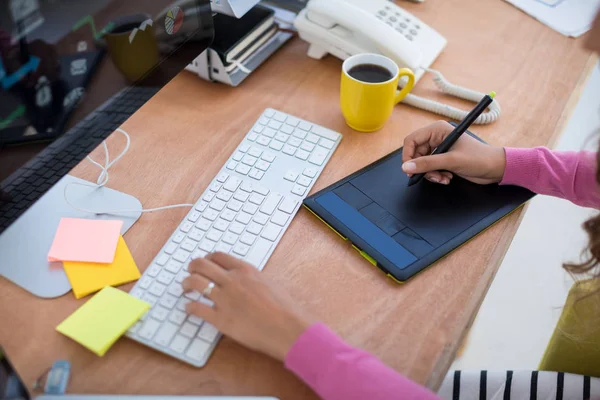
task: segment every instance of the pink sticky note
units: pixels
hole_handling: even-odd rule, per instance
[[[57,261],[90,262],[111,264],[114,259],[122,225],[122,221],[118,220],[93,220],[69,218],[62,218],[58,226],[54,240],[48,255],[48,261],[52,262]]]

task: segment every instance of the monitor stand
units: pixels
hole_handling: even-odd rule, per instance
[[[44,298],[60,297],[72,289],[60,262],[56,263],[48,263],[47,256],[61,218],[66,217],[105,220],[118,219],[124,221],[122,235],[140,218],[141,212],[115,215],[107,214],[97,215],[77,211],[67,204],[64,198],[64,187],[71,182],[87,182],[69,175],[66,175],[0,235],[0,275],[35,295]],[[142,209],[142,205],[136,197],[107,188],[96,188],[78,185],[72,185],[68,190],[70,202],[83,209],[100,210]]]

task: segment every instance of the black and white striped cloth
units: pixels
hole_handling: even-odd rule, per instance
[[[586,376],[553,372],[539,371],[451,371],[446,377],[438,393],[441,398],[447,400],[600,400],[600,378],[593,378]]]

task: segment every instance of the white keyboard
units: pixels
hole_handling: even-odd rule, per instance
[[[132,290],[131,294],[152,304],[151,310],[127,332],[127,336],[146,345],[198,367],[204,366],[221,336],[215,327],[199,318],[185,314],[185,305],[192,300],[212,303],[195,292],[183,295],[181,283],[188,275],[187,266],[191,259],[202,257],[211,252],[218,251],[228,253],[243,259],[262,270],[293,218],[341,140],[343,135],[272,109],[267,109],[260,118],[167,242]]]

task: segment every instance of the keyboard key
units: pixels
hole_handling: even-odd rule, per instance
[[[292,126],[296,127],[300,122],[300,121],[298,118],[291,116],[288,115],[286,121],[286,123]]]
[[[237,168],[238,163],[234,161],[231,161],[227,164],[226,168],[230,170],[235,170],[236,166]]]
[[[298,150],[295,156],[300,159],[303,160],[307,160],[310,154],[306,151],[302,150]]]
[[[150,277],[146,276],[142,276],[142,277],[139,281],[139,287],[145,290],[150,286],[153,281]]]
[[[273,243],[267,239],[259,238],[246,258],[246,261],[258,268],[261,264],[272,247]]]
[[[253,222],[249,224],[246,231],[249,233],[256,235],[258,235],[262,229],[262,226],[259,224],[255,222]]]
[[[303,175],[307,176],[311,178],[314,178],[317,174],[317,170],[314,168],[307,168],[303,171]]]
[[[255,168],[254,168],[250,171],[249,175],[250,177],[255,179],[258,180],[262,179],[263,175],[264,177],[264,172],[261,171]]]
[[[265,187],[260,185],[255,185],[253,189],[256,192],[264,196],[268,195],[270,190]]]
[[[281,228],[273,224],[269,223],[263,231],[261,235],[264,238],[271,241],[275,241],[281,232]]]
[[[183,263],[184,262],[186,262],[189,257],[190,257],[191,253],[185,250],[184,250],[181,249],[174,253],[173,258],[174,259]]]
[[[184,296],[193,301],[197,301],[200,297],[201,296],[199,292],[195,291],[191,291],[193,292],[187,292]]]
[[[291,192],[299,196],[303,196],[306,191],[306,188],[302,186],[298,185],[295,185],[292,190]]]
[[[235,234],[231,232],[228,232],[224,234],[223,238],[223,242],[227,244],[233,245],[237,241],[238,235]]]
[[[233,160],[236,161],[241,161],[244,155],[242,152],[238,151],[236,151],[232,157]]]
[[[268,221],[268,216],[262,213],[258,213],[254,216],[253,221],[255,222],[262,225],[266,224]]]
[[[307,132],[304,131],[300,129],[296,128],[293,133],[293,136],[299,138],[299,139],[303,139],[307,136]]]
[[[159,282],[165,285],[169,285],[173,279],[175,275],[165,270],[164,270],[160,272],[157,278],[157,282]]]
[[[249,247],[248,246],[241,243],[237,243],[239,244],[236,244],[233,250],[233,252],[242,256],[244,256],[248,253],[249,249]]]
[[[249,150],[250,146],[248,143],[243,143],[239,146],[238,150],[244,153],[245,153]]]
[[[259,133],[263,132],[263,131],[265,127],[264,125],[257,124],[253,129],[253,130],[255,133]]]
[[[196,248],[197,244],[197,242],[193,240],[187,239],[181,244],[181,248],[188,251],[192,252]]]
[[[191,323],[199,326],[200,325],[204,322],[201,318],[194,315],[189,315],[187,321]]]
[[[218,182],[223,183],[226,181],[229,176],[229,175],[225,173],[222,173],[218,175],[216,179],[217,179]]]
[[[293,182],[295,182],[298,177],[298,173],[294,172],[296,171],[288,170],[284,176],[284,179]]]
[[[315,150],[312,154],[308,160],[309,162],[319,166],[323,164],[329,153],[329,151],[321,146],[317,146]]]
[[[269,122],[268,127],[272,128],[276,130],[278,130],[282,127],[282,123],[275,121],[274,122],[273,120]]]
[[[229,209],[226,210],[222,212],[221,217],[222,218],[225,220],[230,222],[233,221],[236,215],[237,214],[233,211]]]
[[[187,316],[187,314],[177,309],[176,309],[172,311],[170,317],[169,315],[169,320],[174,323],[178,325],[182,325],[185,320]]]
[[[179,310],[183,312],[185,312],[185,306],[192,301],[188,298],[182,297],[178,300],[176,307],[178,311]]]
[[[160,304],[169,309],[170,309],[174,308],[178,300],[178,298],[173,296],[169,294],[165,294],[160,300]]]
[[[187,219],[192,222],[196,222],[201,215],[201,213],[197,211],[193,211],[188,215]]]
[[[293,137],[288,140],[288,144],[292,146],[297,147],[301,145],[302,143],[303,142],[299,139],[295,137]]]
[[[263,125],[267,125],[269,122],[270,121],[269,118],[266,118],[264,117],[259,119],[258,123]]]
[[[176,250],[178,246],[177,245],[176,243],[170,242],[164,247],[164,252],[169,255],[173,254]],[[164,265],[168,259],[168,255],[165,261],[165,258],[161,256],[157,259],[156,263],[160,265]]]
[[[275,112],[274,116],[273,117],[276,121],[281,122],[285,122],[287,118],[287,115],[280,112]]]
[[[258,143],[264,146],[268,146],[271,141],[271,139],[263,135],[262,135],[255,141]]]
[[[186,356],[192,359],[200,362],[204,360],[206,354],[210,347],[210,344],[200,339],[195,339],[192,344],[186,352]]]
[[[217,211],[221,211],[225,208],[226,204],[226,203],[221,200],[217,199],[215,199],[211,202],[210,207],[211,208]]]
[[[294,130],[294,127],[290,125],[286,124],[284,124],[281,129],[281,131],[287,134],[292,134]]]
[[[282,151],[285,155],[286,154],[293,156],[295,153],[297,149],[294,147],[289,145],[285,145]]]
[[[224,189],[233,193],[236,191],[242,182],[242,180],[236,177],[232,176],[227,181],[223,186]]]
[[[312,127],[312,132],[313,132],[323,137],[332,141],[336,141],[338,139],[339,135],[339,134],[328,129],[316,125]]]
[[[217,192],[221,189],[222,185],[222,184],[218,182],[214,182],[209,188],[209,190],[216,193]]]
[[[231,246],[221,242],[217,244],[217,245],[215,248],[215,252],[222,252],[227,254],[231,252],[232,248]]]
[[[242,208],[243,204],[248,198],[249,195],[243,192],[238,192],[234,197],[235,199],[230,202],[227,206],[227,208],[235,212],[237,212]],[[241,198],[245,198],[245,200],[238,200]]]
[[[191,340],[181,335],[176,335],[172,342],[170,346],[170,349],[175,352],[180,354],[183,353],[189,344]]]
[[[250,202],[257,205],[261,205],[264,200],[265,197],[259,194],[255,193],[254,193],[250,196],[249,201]]]
[[[263,204],[260,211],[268,215],[272,215],[282,199],[282,195],[278,193],[272,193]]]
[[[162,270],[161,267],[155,264],[153,264],[146,270],[145,275],[152,277],[156,277],[161,270]]]
[[[193,260],[201,258],[204,258],[208,253],[205,251],[198,248],[192,253],[191,258]],[[185,270],[187,270],[187,264],[185,267]]]
[[[275,114],[275,110],[271,109],[267,109],[266,111],[265,109],[264,115],[269,118],[272,118]]]
[[[274,162],[276,158],[277,157],[273,154],[269,152],[264,152],[261,158],[266,161],[270,163]]]
[[[280,141],[285,143],[290,137],[290,136],[284,133],[280,132],[276,134],[275,139],[279,140]]]
[[[164,321],[167,317],[169,313],[169,310],[163,307],[159,306],[156,306],[152,309],[151,314],[153,318],[160,321]]]
[[[243,175],[247,175],[249,173],[251,169],[252,168],[247,165],[241,164],[239,164],[235,170],[237,172]]]
[[[198,330],[198,326],[193,324],[189,322],[187,322],[181,327],[180,332],[181,334],[188,337],[193,338],[196,334]]]
[[[247,154],[247,156],[246,154],[242,160],[242,163],[249,166],[253,166],[256,163],[257,159],[256,157],[251,156]]]
[[[188,272],[184,271],[180,271],[177,275],[175,279],[176,282],[178,283],[182,283],[185,278],[186,278],[190,275]]]
[[[305,141],[306,142],[303,142],[300,148],[306,151],[310,152],[314,150],[315,146],[315,145],[309,142]]]
[[[332,149],[334,147],[335,143],[334,141],[328,139],[324,139],[324,138],[320,140],[319,145],[320,145],[328,149]]]
[[[255,214],[258,209],[259,208],[255,205],[250,203],[246,203],[243,208],[243,211],[250,214]]]
[[[215,222],[213,226],[214,228],[224,232],[226,231],[229,225],[229,222],[221,218]]]
[[[170,272],[174,274],[177,274],[181,268],[183,264],[174,260],[170,260],[165,267],[165,270]],[[144,278],[148,278],[146,277],[145,277],[141,279],[143,280]]]
[[[278,151],[279,151],[283,148],[284,144],[283,142],[277,140],[273,140],[270,145],[269,147],[270,147]]]
[[[245,227],[245,226],[238,222],[233,222],[230,226],[229,230],[235,234],[239,235],[240,234],[242,233]]]
[[[306,140],[311,143],[315,144],[318,143],[318,142],[320,138],[318,136],[311,133],[307,135]]]
[[[200,243],[199,248],[207,252],[212,252],[216,244],[215,242],[207,239],[205,239]]]
[[[150,293],[158,297],[162,296],[166,289],[166,286],[162,284],[154,281],[150,287],[149,292]]]
[[[128,330],[128,332],[133,334],[137,332],[140,328],[142,326],[142,322],[138,321]]]
[[[307,187],[312,183],[312,179],[309,178],[305,176],[302,176],[298,179],[297,183],[300,185]]]
[[[267,170],[270,166],[270,164],[268,162],[261,160],[257,162],[255,166],[256,168],[262,171],[267,171]]]
[[[254,185],[250,182],[246,181],[244,181],[241,185],[240,189],[245,192],[251,193],[254,189]]]
[[[158,344],[166,348],[170,343],[178,329],[178,326],[173,324],[169,322],[165,322],[159,330],[154,340]]]
[[[198,334],[198,337],[205,340],[209,342],[213,342],[218,335],[219,333],[217,329],[212,325],[207,322],[202,325],[202,326]]]
[[[258,138],[258,134],[255,132],[251,132],[247,135],[247,139],[250,141],[254,141]]]
[[[158,265],[165,265],[168,260],[169,260],[169,256],[166,254],[160,254],[162,255],[158,256],[155,262]],[[176,250],[177,245],[176,244],[171,242],[167,247],[171,248],[172,245],[174,245]]]
[[[215,242],[218,242],[221,238],[223,233],[215,229],[212,229],[206,236],[206,238]]]
[[[183,294],[183,289],[181,285],[175,282],[167,289],[167,292],[174,296],[178,298]]]
[[[201,218],[196,225],[197,228],[203,231],[207,231],[210,227],[212,223],[210,220],[203,218]]]
[[[175,243],[181,243],[185,238],[186,237],[184,233],[180,232],[176,232],[173,236],[171,240]]]
[[[256,236],[251,234],[247,232],[248,233],[244,233],[240,238],[240,242],[246,244],[250,246],[253,244],[256,239]]]
[[[273,138],[277,133],[277,131],[269,127],[268,127],[263,131],[263,135],[267,137],[268,138]]]
[[[284,226],[287,222],[289,218],[289,215],[285,213],[277,210],[271,219],[271,222],[280,226]]]
[[[288,214],[292,214],[298,204],[298,202],[292,198],[285,198],[279,207],[279,211],[280,210]]]
[[[245,225],[247,225],[250,221],[252,219],[252,215],[245,212],[241,212],[237,217],[236,220]]]
[[[308,131],[311,129],[312,125],[304,121],[301,121],[298,126],[299,128],[303,130]]]
[[[138,336],[145,339],[150,340],[152,339],[160,327],[161,325],[159,322],[151,318],[150,318],[148,319],[147,319],[138,333]]]
[[[206,211],[205,210],[207,206],[208,208],[208,203],[206,201],[202,201],[196,205],[195,209],[200,212]]]
[[[148,303],[153,307],[155,306],[158,300],[158,298],[148,293],[144,293],[141,298],[144,301]]]
[[[227,202],[232,198],[233,195],[234,194],[228,191],[222,191],[217,194],[217,199]]]
[[[219,214],[218,211],[209,208],[204,212],[203,217],[211,221],[213,221],[217,218]]]
[[[248,155],[258,158],[261,157],[261,156],[263,152],[262,150],[256,147],[251,147],[249,151],[248,150]]]

